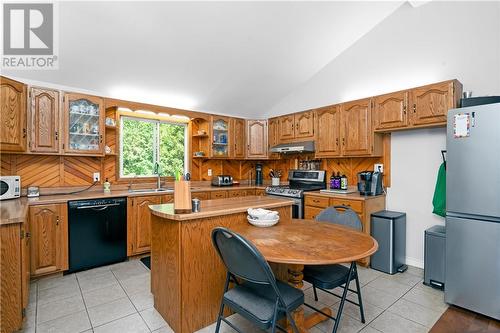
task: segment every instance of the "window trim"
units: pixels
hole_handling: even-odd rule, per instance
[[[153,123],[157,125],[153,129],[155,139],[153,142],[153,162],[156,163],[159,157],[159,125],[163,123],[175,125],[184,127],[184,174],[189,172],[189,137],[188,123],[170,121],[159,119],[155,119],[121,114],[123,115],[119,115],[119,151],[118,174],[118,178],[127,180],[136,179],[151,179],[156,178],[156,174],[148,175],[136,175],[132,176],[123,174],[123,119],[127,119],[139,121],[144,121]],[[171,176],[160,176],[163,177],[174,178]]]

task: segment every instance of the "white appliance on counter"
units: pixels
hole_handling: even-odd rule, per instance
[[[21,187],[21,183],[20,176],[0,176],[0,200],[11,199],[20,197]]]

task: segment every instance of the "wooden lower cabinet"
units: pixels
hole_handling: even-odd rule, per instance
[[[266,195],[265,189],[256,189],[255,191],[255,195],[259,196],[263,196]]]
[[[56,272],[61,272],[68,269],[69,265],[68,254],[68,227],[67,204],[57,204],[37,205],[29,207],[29,222],[31,237],[31,272],[32,276],[36,276],[48,274]]]
[[[153,195],[151,196],[144,196],[128,198],[127,203],[127,255],[130,256],[148,252],[150,251],[151,241],[151,215],[149,209],[149,205],[162,204],[162,197],[158,195]]]
[[[25,222],[4,225],[0,226],[0,327],[0,333],[10,333],[21,329],[25,312],[28,304],[30,269],[29,244],[30,240],[28,231],[30,226]]]
[[[368,197],[360,196],[357,194],[351,196],[351,198],[347,195],[338,196],[314,194],[306,194],[305,199],[305,210],[304,215],[305,219],[315,219],[319,214],[322,211],[326,208],[332,206],[340,206],[340,205],[349,207],[359,215],[363,228],[363,232],[370,234],[370,226],[371,228],[370,220],[371,214],[379,211],[385,209],[385,196],[378,196]],[[370,257],[358,261],[358,263],[364,266],[368,266],[370,262]]]
[[[218,191],[212,191],[210,194],[210,199],[218,199],[227,198],[228,196],[228,191],[224,191],[220,190]]]
[[[201,200],[209,200],[210,198],[210,192],[193,192],[191,196],[193,197],[191,198],[197,198]]]
[[[242,197],[247,196],[246,190],[232,190],[228,191],[228,197]]]

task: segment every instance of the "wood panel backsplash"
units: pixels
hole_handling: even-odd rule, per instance
[[[1,154],[0,159],[0,175],[17,175],[21,176],[22,187],[32,186],[49,187],[74,186],[83,186],[92,184],[92,176],[94,172],[101,172],[101,183],[107,178],[113,184],[118,183],[116,175],[118,166],[118,156],[94,157],[64,156],[24,154]],[[235,180],[245,181],[250,179],[255,180],[255,166],[258,162],[263,164],[264,180],[270,180],[269,173],[270,168],[283,171],[282,180],[286,180],[288,171],[294,168],[296,155],[291,155],[278,160],[268,160],[260,161],[248,160],[196,159],[192,160],[191,172],[193,180],[210,180],[208,169],[212,170],[212,175],[223,174],[228,174],[233,176]],[[348,177],[349,184],[357,184],[356,174],[361,171],[372,170],[375,163],[384,163],[384,185],[390,187],[390,137],[384,142],[384,155],[379,157],[327,158],[321,159],[321,169],[327,170],[327,179],[334,172],[340,172]],[[314,159],[313,153],[309,155],[300,155],[301,159]],[[121,181],[122,185],[128,181]]]

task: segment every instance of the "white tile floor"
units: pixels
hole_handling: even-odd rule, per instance
[[[32,283],[27,318],[23,332],[49,333],[108,332],[130,333],[141,332],[169,333],[173,331],[153,307],[153,300],[150,290],[150,272],[138,259],[126,262],[69,275],[41,279]],[[419,332],[428,332],[447,307],[443,300],[443,292],[422,285],[423,273],[421,269],[411,267],[404,274],[389,275],[370,269],[360,267],[359,271],[363,299],[365,306],[366,324],[361,324],[359,317],[359,308],[349,303],[345,305],[339,332],[343,333],[358,332],[366,333]],[[319,302],[314,301],[311,287],[307,284],[304,288],[306,302],[323,307],[330,307],[336,312],[339,299],[324,293],[319,292]],[[245,332],[261,332],[240,316],[234,315],[229,318]],[[312,329],[310,333],[331,333],[333,321],[324,321]],[[215,323],[197,332],[199,333],[215,332]],[[228,326],[223,324],[221,332],[235,332]],[[311,309],[305,308],[306,313],[310,313]]]

